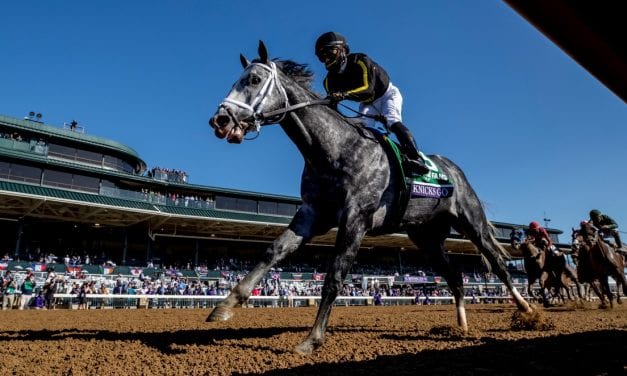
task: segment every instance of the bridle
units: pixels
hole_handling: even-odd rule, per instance
[[[268,77],[259,91],[250,104],[226,97],[221,103],[219,107],[224,108],[231,120],[238,126],[243,123],[249,126],[243,131],[248,132],[248,128],[252,125],[255,132],[259,133],[261,126],[279,123],[285,118],[286,114],[293,111],[311,105],[328,104],[332,101],[326,99],[312,100],[299,103],[294,105],[290,105],[287,94],[278,76],[278,71],[275,63],[270,60],[267,64],[258,62],[250,63],[249,68],[257,66],[266,70],[269,72]],[[284,107],[271,111],[263,112],[264,107],[269,96],[274,89],[278,90],[283,99]],[[251,114],[249,117],[239,120],[228,105],[229,104],[248,110]]]
[[[594,230],[592,234],[583,233],[579,230],[574,230],[572,236],[571,244],[571,248],[573,252],[578,252],[584,244],[589,248],[593,247],[598,240],[599,236],[599,232]]]
[[[255,127],[255,131],[259,132],[261,125],[281,122],[285,116],[283,112],[276,118],[265,115],[261,111],[267,100],[270,93],[276,88],[284,99],[284,109],[290,105],[285,91],[278,78],[277,68],[275,63],[270,61],[266,64],[255,62],[250,64],[249,68],[256,66],[260,67],[268,71],[269,75],[261,88],[250,104],[226,97],[220,104],[219,108],[224,108],[227,113],[235,124],[246,123],[251,123]],[[227,104],[231,104],[250,111],[251,115],[247,118],[241,120],[236,117]]]

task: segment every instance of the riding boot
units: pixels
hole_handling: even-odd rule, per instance
[[[397,122],[392,124],[389,129],[395,134],[400,144],[402,151],[406,155],[408,164],[413,171],[421,175],[425,174],[430,171],[425,162],[418,152],[415,141],[408,128],[401,123],[403,122]]]

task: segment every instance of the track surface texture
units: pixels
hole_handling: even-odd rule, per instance
[[[564,306],[538,310],[545,320],[540,328],[519,330],[515,324],[515,308],[511,305],[468,305],[467,314],[470,329],[468,334],[460,333],[455,326],[456,318],[454,305],[335,307],[332,312],[325,344],[311,356],[301,356],[292,351],[305,338],[316,314],[316,308],[238,308],[230,322],[205,323],[209,309],[130,310],[100,310],[0,311],[0,375],[241,375],[245,374],[350,376],[395,375],[627,375],[627,304],[617,305],[612,309],[598,309],[595,302],[577,307]]]

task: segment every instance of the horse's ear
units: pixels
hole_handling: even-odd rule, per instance
[[[250,61],[242,54],[240,54],[240,62],[245,70],[250,63]]]
[[[268,54],[267,49],[264,43],[260,39],[259,43],[258,50],[259,57],[262,63],[267,63],[268,61]]]

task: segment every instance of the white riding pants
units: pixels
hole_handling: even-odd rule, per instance
[[[386,128],[397,122],[402,122],[402,116],[401,114],[402,110],[403,98],[398,88],[391,83],[390,83],[388,88],[382,96],[373,102],[369,104],[360,103],[359,110],[362,114],[375,115],[382,115],[387,120]],[[362,115],[361,119],[367,127],[377,128],[376,120]]]

